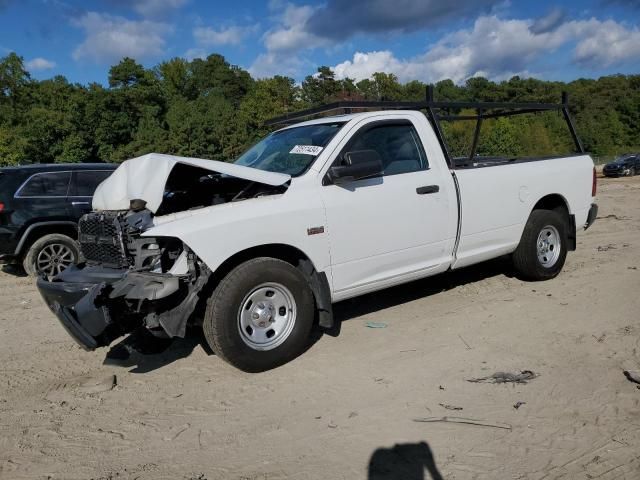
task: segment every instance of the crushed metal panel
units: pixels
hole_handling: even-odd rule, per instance
[[[130,201],[134,199],[141,199],[146,201],[146,207],[154,214],[162,203],[166,182],[174,166],[178,163],[199,167],[210,171],[272,186],[278,186],[283,185],[291,179],[290,175],[273,172],[269,172],[253,168],[219,161],[152,153],[125,161],[105,180],[98,186],[94,194],[92,206],[94,210],[128,210]]]

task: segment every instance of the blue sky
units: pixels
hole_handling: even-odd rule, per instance
[[[366,78],[376,71],[394,73],[403,81],[417,79],[430,82],[449,77],[460,83],[472,76],[482,75],[499,81],[516,74],[555,80],[570,80],[580,77],[596,77],[616,73],[640,73],[640,0],[507,1],[503,0],[352,0],[299,1],[273,0],[268,2],[245,0],[222,1],[176,0],[0,0],[0,53],[16,52],[23,57],[32,76],[40,79],[62,74],[75,83],[106,82],[109,67],[125,56],[131,56],[149,68],[170,57],[201,57],[214,52],[223,54],[229,62],[247,69],[257,78],[283,73],[300,81],[321,65],[332,66],[339,77]]]

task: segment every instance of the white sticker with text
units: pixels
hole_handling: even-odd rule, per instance
[[[300,154],[316,156],[320,154],[324,147],[319,146],[307,145],[295,145],[289,153],[292,154]]]

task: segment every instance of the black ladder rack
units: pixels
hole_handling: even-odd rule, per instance
[[[340,101],[313,108],[290,113],[270,119],[265,122],[266,126],[281,125],[285,126],[330,113],[337,115],[354,113],[354,110],[372,111],[381,110],[423,110],[432,125],[450,167],[453,168],[454,164],[442,132],[440,121],[476,121],[476,125],[469,159],[473,160],[475,156],[483,120],[510,116],[548,111],[561,111],[566,122],[578,153],[586,152],[578,136],[572,119],[569,112],[568,95],[566,91],[562,93],[561,103],[501,102],[468,102],[434,101],[434,85],[429,85],[426,90],[426,99],[422,101]],[[475,109],[476,115],[468,115],[452,114],[451,110],[461,110],[464,109]]]

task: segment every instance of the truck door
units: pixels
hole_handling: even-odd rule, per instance
[[[451,179],[449,173],[430,165],[423,144],[414,124],[409,119],[383,120],[369,119],[356,129],[330,164],[341,164],[346,153],[374,149],[382,161],[384,173],[376,178],[363,179],[336,185],[328,184],[325,175],[321,192],[326,211],[332,270],[334,301],[344,298],[423,276],[448,268],[455,232],[448,226],[457,220],[457,207],[448,195]]]

